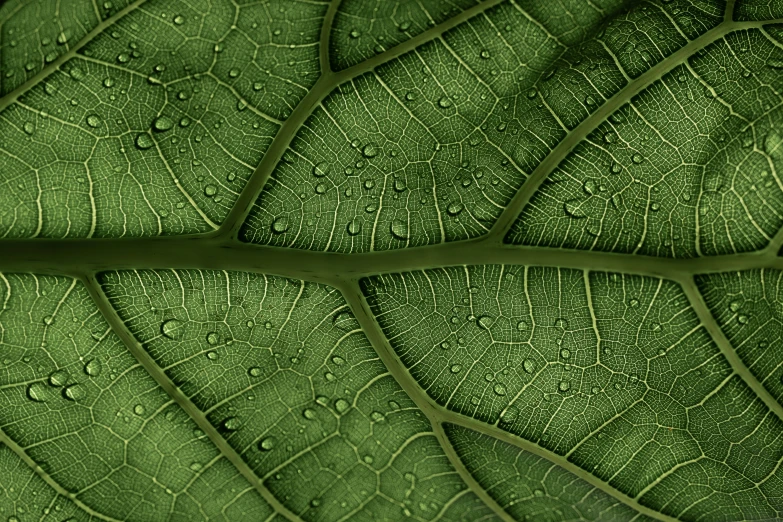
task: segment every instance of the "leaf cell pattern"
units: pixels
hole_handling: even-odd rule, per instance
[[[322,522],[353,521],[644,521],[725,522],[783,520],[783,257],[783,105],[783,3],[773,0],[191,0],[8,0],[0,6],[0,516],[9,522],[153,521]]]
[[[738,377],[704,329],[679,286],[663,279],[552,268],[503,266],[475,266],[381,275],[363,280],[363,287],[380,327],[412,377],[438,403],[455,412],[496,426],[565,457],[643,504],[673,517],[691,520],[778,518],[783,512],[777,493],[783,480],[779,466],[783,456],[783,424]],[[713,477],[736,486],[730,492],[712,484]],[[693,501],[707,496],[709,502]]]

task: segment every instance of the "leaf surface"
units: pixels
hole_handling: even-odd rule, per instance
[[[783,257],[783,10],[775,0],[398,0],[109,0],[10,0],[0,5],[0,518],[9,521],[243,521],[730,521],[783,519]]]

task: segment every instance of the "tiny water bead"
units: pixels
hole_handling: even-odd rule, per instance
[[[281,234],[287,231],[290,225],[289,220],[285,217],[279,217],[274,219],[271,225],[271,229],[273,233],[277,234]]]

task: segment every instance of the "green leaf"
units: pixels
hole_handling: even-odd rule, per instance
[[[734,521],[783,519],[783,126],[783,12],[779,1],[762,0],[394,0],[98,0],[8,0],[0,6],[0,519],[10,522],[139,521],[323,522],[354,521]]]

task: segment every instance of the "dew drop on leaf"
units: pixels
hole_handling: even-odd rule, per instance
[[[308,408],[303,410],[302,414],[304,418],[308,420],[312,420],[316,419],[317,415],[315,411],[315,410]]]
[[[95,358],[90,360],[86,363],[84,367],[84,371],[87,375],[92,377],[96,377],[100,375],[102,370],[102,364],[100,359]]]
[[[494,393],[499,396],[505,396],[506,394],[506,386],[501,383],[496,383],[493,388]]]
[[[459,364],[453,364],[450,368],[450,372],[454,374],[460,373],[462,366]]]
[[[209,345],[214,345],[218,344],[219,340],[219,335],[215,332],[210,332],[206,334],[206,339]]]
[[[175,340],[180,338],[182,334],[184,325],[182,321],[173,318],[165,320],[161,323],[160,331],[163,336],[169,339]]]
[[[174,126],[174,122],[172,118],[167,116],[163,115],[155,119],[153,123],[153,128],[157,131],[162,132],[170,130]]]
[[[145,150],[149,149],[153,147],[154,143],[150,135],[146,133],[141,133],[136,136],[135,140],[135,144],[137,148],[141,150]]]
[[[330,165],[325,162],[319,162],[312,166],[312,174],[316,177],[324,177],[328,175],[330,171]]]
[[[374,144],[368,144],[363,147],[362,152],[363,156],[367,158],[372,158],[378,155],[378,151]]]
[[[450,203],[447,207],[447,211],[450,216],[456,216],[460,214],[464,209],[464,205],[462,203],[458,202],[452,202],[454,203]]]
[[[248,368],[248,374],[252,377],[258,377],[263,374],[262,373],[262,369],[259,367],[255,366]]]
[[[91,114],[87,116],[86,121],[89,127],[96,128],[100,126],[101,121],[99,117],[95,114]]]
[[[271,225],[271,229],[273,233],[277,234],[281,234],[287,231],[290,225],[288,219],[285,217],[279,217],[274,219]]]
[[[74,401],[78,401],[84,399],[86,396],[86,391],[85,387],[77,383],[75,383],[65,387],[62,391],[63,397],[69,400]]]
[[[450,98],[446,96],[442,97],[438,100],[438,106],[442,108],[448,108],[452,106],[452,102]]]
[[[559,391],[564,392],[568,391],[570,388],[570,383],[567,381],[560,381],[558,385],[558,387]]]
[[[145,411],[144,405],[138,404],[134,406],[133,411],[135,415],[140,416],[144,415]]]
[[[28,385],[26,392],[27,397],[31,400],[35,402],[45,402],[49,397],[49,391],[45,385],[41,382],[35,382]]]
[[[48,381],[51,386],[60,387],[66,385],[68,381],[69,377],[69,372],[64,369],[61,369],[51,372],[48,378]]]
[[[335,409],[337,413],[342,414],[346,412],[350,407],[350,403],[346,400],[341,398],[335,401]]]
[[[174,24],[179,25],[180,25],[184,24],[185,20],[185,18],[181,15],[176,15],[173,19]]]
[[[535,361],[532,359],[525,359],[523,362],[523,369],[526,373],[531,374],[535,372],[536,366]]]
[[[264,451],[271,451],[275,447],[277,443],[277,439],[273,436],[269,436],[264,438],[259,442],[258,446],[259,450]]]
[[[390,224],[390,231],[393,237],[399,240],[404,240],[408,239],[408,227],[407,223],[399,219],[394,219]]]
[[[356,236],[361,232],[362,228],[362,224],[360,218],[353,218],[346,226],[346,231],[349,236]]]
[[[235,416],[229,416],[222,421],[220,426],[222,431],[229,432],[237,431],[241,426],[241,422],[239,418]]]
[[[487,330],[492,326],[493,322],[493,318],[487,315],[482,315],[477,318],[477,324],[482,328]]]

